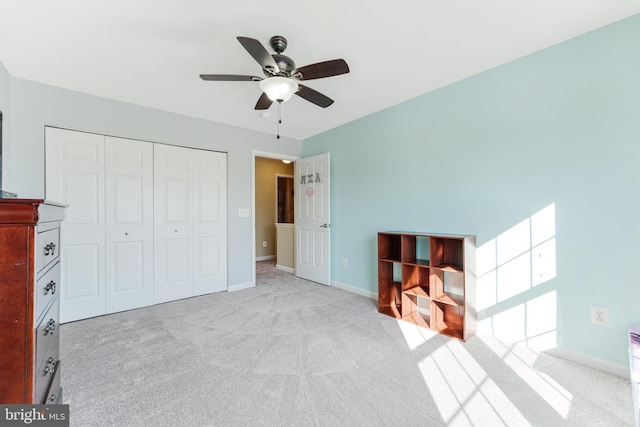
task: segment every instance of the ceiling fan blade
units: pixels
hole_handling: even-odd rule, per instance
[[[261,42],[255,39],[246,37],[238,36],[237,39],[254,59],[260,64],[262,68],[273,74],[280,72],[279,68],[276,62],[266,49],[261,43]]]
[[[323,108],[327,108],[329,106],[334,103],[334,101],[321,93],[303,85],[299,85],[299,89],[295,94]]]
[[[257,76],[241,75],[216,74],[215,74],[200,74],[201,79],[208,81],[259,81],[263,79]]]
[[[255,107],[256,110],[265,110],[269,108],[272,105],[273,101],[268,97],[266,93],[262,93],[262,94],[258,100]]]
[[[331,60],[308,65],[295,69],[291,74],[301,73],[301,77],[300,80],[307,80],[316,79],[339,75],[349,73],[349,68],[346,62],[342,59],[334,59],[336,60]]]

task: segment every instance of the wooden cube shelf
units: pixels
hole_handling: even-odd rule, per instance
[[[449,235],[426,233],[380,232],[378,236],[378,312],[409,322],[464,341],[470,338],[476,331],[475,284],[475,236],[467,235]],[[401,277],[394,276],[394,264],[397,272],[397,265],[401,264]]]

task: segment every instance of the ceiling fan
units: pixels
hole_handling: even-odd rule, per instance
[[[259,40],[251,38],[238,36],[237,39],[253,58],[259,63],[266,78],[248,75],[210,74],[200,74],[201,79],[208,81],[259,81],[262,93],[255,106],[255,110],[267,110],[274,101],[280,103],[288,101],[295,94],[306,100],[323,108],[330,106],[334,101],[325,95],[298,82],[328,77],[349,73],[349,67],[343,59],[336,59],[312,64],[297,68],[294,61],[290,58],[282,54],[287,46],[287,39],[282,36],[275,36],[270,39],[270,46],[277,53],[271,55]]]

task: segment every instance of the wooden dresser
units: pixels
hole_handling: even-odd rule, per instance
[[[60,224],[64,217],[65,205],[43,200],[31,199],[0,199],[0,403],[6,404],[43,403],[60,403],[61,399],[58,320],[59,316],[60,268]]]

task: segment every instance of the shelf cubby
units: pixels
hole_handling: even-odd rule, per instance
[[[424,287],[427,293],[429,293],[430,279],[430,269],[412,264],[402,264],[402,265],[401,275],[402,287],[403,291],[419,286],[420,287]]]
[[[467,264],[475,260],[475,236],[451,235],[420,233],[382,232],[378,234],[378,308],[379,312],[458,339],[467,340],[475,333],[475,277],[467,271],[472,271]]]
[[[463,339],[464,333],[463,324],[464,326],[464,307],[446,304],[435,300],[432,306],[432,328],[435,328],[438,332],[461,339]]]
[[[430,240],[428,236],[412,235],[402,235],[402,262],[405,264],[410,264],[427,267],[430,265]]]
[[[445,270],[452,271],[463,271],[463,239],[457,239],[438,237],[431,238],[431,254],[432,266]]]
[[[465,293],[464,286],[464,275],[462,272],[437,269],[433,269],[430,279],[431,290],[433,299],[452,305],[464,305],[464,297]]]
[[[401,281],[394,280],[394,270],[398,269],[393,267],[398,263],[384,260],[379,260],[378,267],[379,287],[378,292],[379,296],[378,301],[378,308],[379,312],[398,318],[401,318],[401,291],[402,285]]]
[[[401,261],[401,236],[394,234],[379,233],[378,238],[378,259],[383,260],[399,262]]]
[[[428,299],[423,299],[418,295],[408,292],[404,292],[402,296],[402,319],[404,320],[426,328],[431,329],[431,301]],[[424,304],[420,303],[424,300]]]

